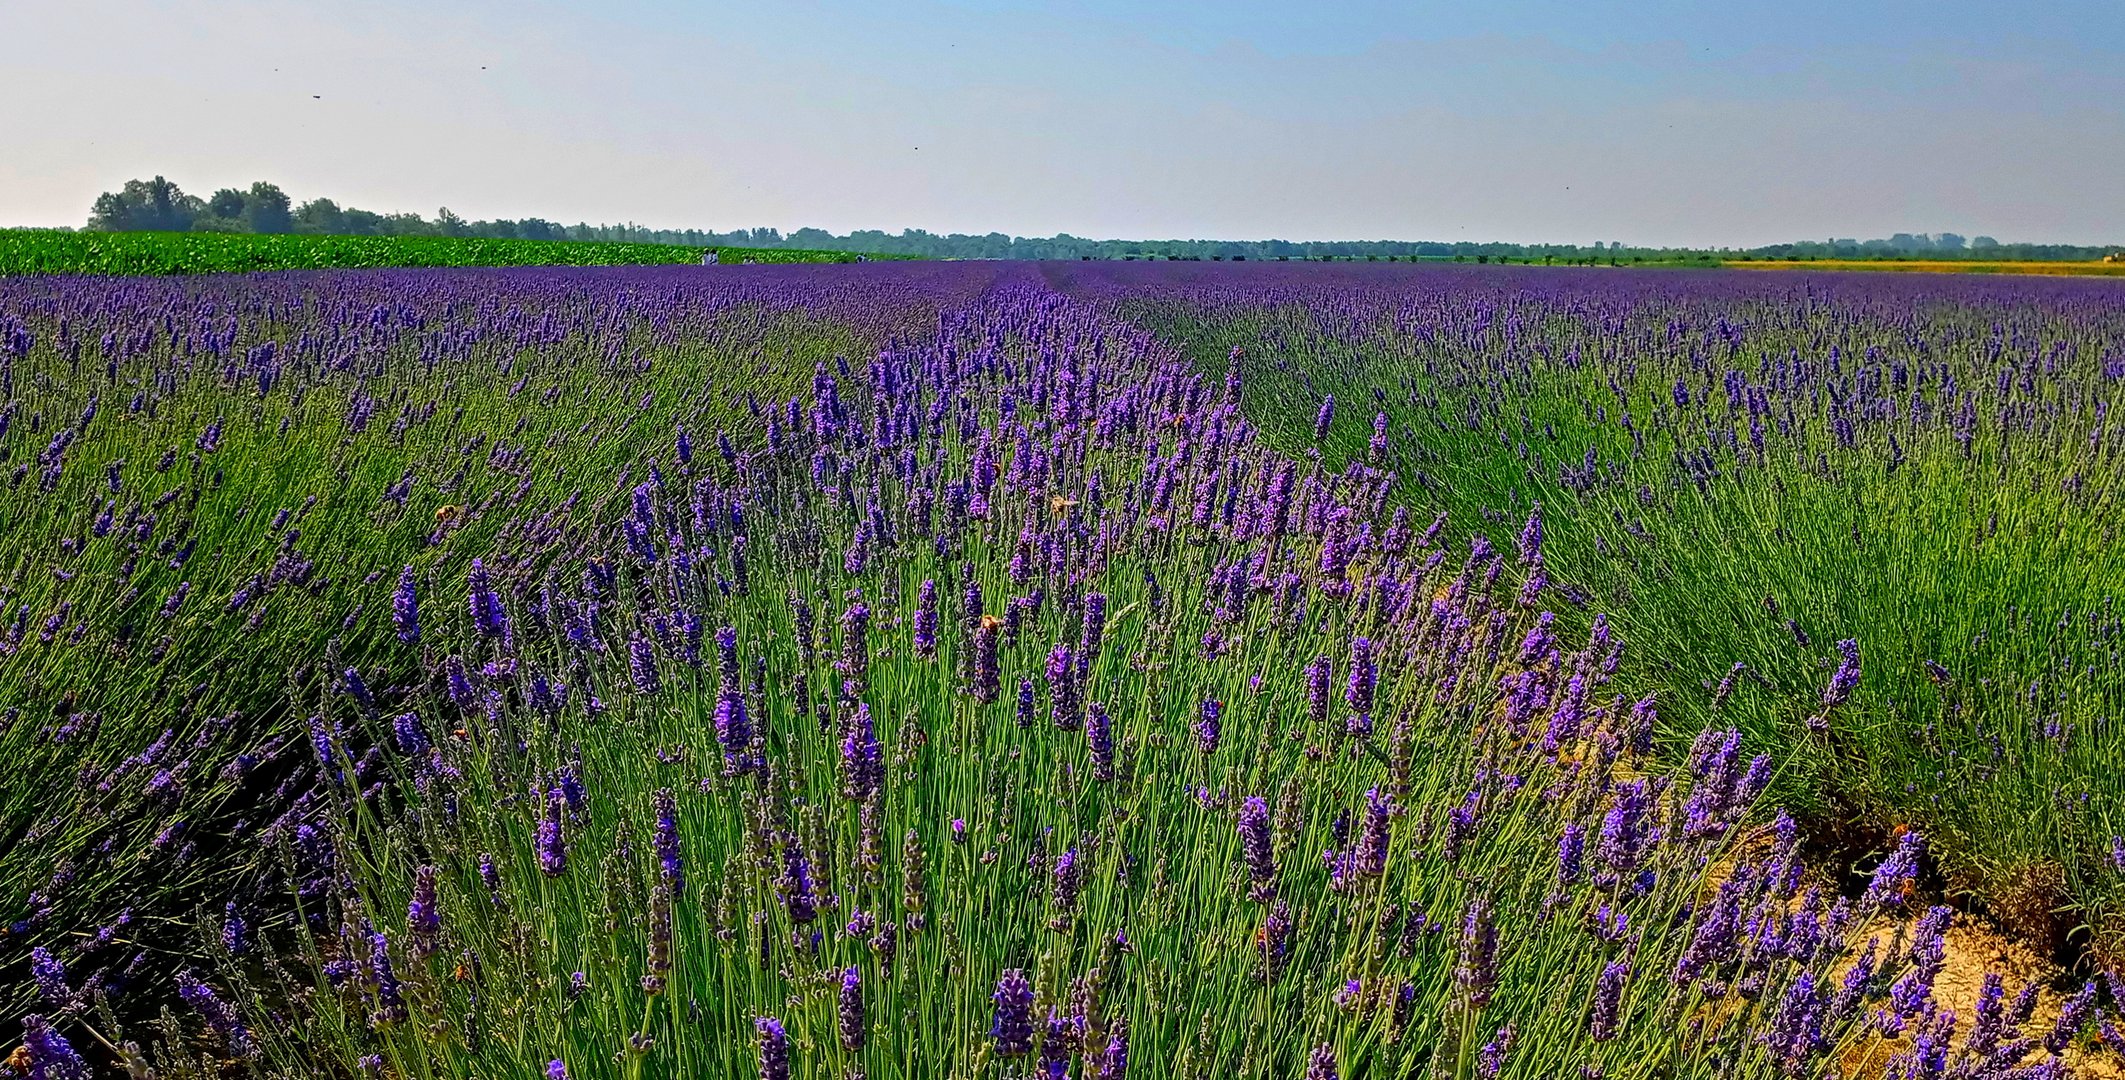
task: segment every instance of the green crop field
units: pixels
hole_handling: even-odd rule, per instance
[[[277,270],[533,266],[614,266],[700,263],[705,250],[715,250],[723,263],[854,263],[859,257],[845,252],[732,248],[706,249],[673,245],[592,241],[494,239],[469,237],[382,237],[189,233],[154,233],[0,229],[0,276],[47,274],[146,275],[256,272]]]

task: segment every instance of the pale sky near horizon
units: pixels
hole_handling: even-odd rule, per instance
[[[2116,1],[1719,3],[1496,0],[1485,4],[967,0],[797,0],[741,5],[670,0],[386,2],[290,0],[8,0],[0,9],[0,225],[81,225],[95,194],[159,172],[195,194],[269,178],[298,200],[323,195],[363,209],[719,229],[811,226],[1132,238],[1445,239],[1747,246],[1778,241],[1949,231],[2010,241],[2125,243],[2125,6]]]

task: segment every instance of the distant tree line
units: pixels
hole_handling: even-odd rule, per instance
[[[1886,239],[1806,241],[1747,249],[1683,249],[1628,246],[1616,241],[1588,245],[1420,241],[1152,240],[1095,240],[1063,234],[1045,238],[988,234],[937,234],[913,228],[894,235],[880,230],[857,230],[841,236],[813,227],[784,234],[772,227],[729,231],[653,229],[635,225],[564,225],[538,218],[469,221],[442,207],[431,220],[412,213],[380,213],[344,206],[322,196],[296,205],[278,185],[259,180],[247,189],[224,188],[201,200],[161,176],[132,181],[95,199],[87,228],[108,231],[180,231],[558,239],[784,249],[809,249],[953,259],[1093,259],[1259,261],[1384,259],[1613,265],[1724,259],[1960,258],[1998,260],[2082,260],[2100,258],[2118,248],[2068,245],[2004,244],[1985,236],[1898,233]]]
[[[315,198],[296,205],[278,185],[259,180],[246,189],[222,188],[206,199],[183,192],[176,184],[158,175],[151,180],[129,180],[119,191],[100,194],[93,204],[87,228],[100,231],[155,231],[380,236],[463,236],[535,239],[608,238],[603,236],[574,236],[576,230],[600,231],[594,226],[578,226],[573,229],[535,218],[518,221],[467,221],[444,207],[431,220],[414,213],[382,213],[342,206],[330,198]]]
[[[1967,238],[1954,233],[1924,234],[1897,233],[1885,239],[1832,239],[1771,245],[1748,250],[1742,254],[1763,259],[1950,259],[1997,261],[2082,261],[2096,259],[2120,250],[2120,246],[2097,246],[2054,244],[2004,243],[1986,235]]]

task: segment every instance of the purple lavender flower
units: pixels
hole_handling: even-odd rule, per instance
[[[1916,1016],[1930,999],[1934,981],[1945,964],[1945,933],[1953,915],[1953,909],[1943,905],[1937,905],[1930,908],[1915,924],[1908,956],[1910,968],[1890,989],[1890,1006],[1898,1016],[1906,1019]]]
[[[393,720],[393,740],[400,752],[409,757],[423,757],[430,748],[429,739],[417,715],[409,712],[401,714]]]
[[[1345,695],[1351,714],[1346,728],[1352,736],[1363,736],[1370,733],[1372,726],[1372,711],[1377,680],[1373,641],[1365,637],[1355,637],[1351,644],[1351,668]]]
[[[419,611],[414,568],[409,564],[402,570],[393,596],[392,613],[393,623],[400,641],[407,644],[416,644],[420,639]]]
[[[1502,1071],[1515,1037],[1515,1029],[1509,1024],[1496,1030],[1491,1040],[1478,1050],[1476,1074],[1482,1080],[1494,1080]]]
[[[1470,904],[1463,918],[1454,973],[1456,985],[1469,1007],[1479,1009],[1488,1004],[1497,979],[1497,956],[1498,940],[1488,901],[1478,898]]]
[[[1222,703],[1215,698],[1207,698],[1201,703],[1198,719],[1194,727],[1198,750],[1205,758],[1214,755],[1220,743]]]
[[[924,659],[935,659],[937,643],[936,637],[938,614],[938,600],[935,580],[925,579],[919,588],[918,600],[913,619],[914,647],[917,655]]]
[[[1338,507],[1330,513],[1324,524],[1319,567],[1324,584],[1323,588],[1332,595],[1343,595],[1349,564],[1356,551],[1348,539],[1351,511],[1345,507]]]
[[[1266,917],[1258,940],[1265,978],[1273,982],[1290,960],[1295,944],[1297,926],[1287,903],[1280,899],[1275,901]]]
[[[1329,711],[1331,683],[1333,675],[1332,660],[1327,656],[1319,656],[1310,661],[1304,671],[1309,724],[1318,727],[1326,723]]]
[[[63,1009],[72,1001],[72,992],[69,986],[64,966],[48,949],[39,945],[30,951],[32,976],[41,997],[45,1003]]]
[[[643,696],[653,696],[657,694],[661,686],[652,643],[644,637],[634,635],[628,643],[628,660],[630,680],[636,693]]]
[[[414,891],[407,909],[407,926],[413,956],[424,959],[433,955],[440,947],[441,920],[437,894],[437,867],[424,864],[416,868]]]
[[[1544,530],[1541,512],[1541,505],[1538,500],[1532,505],[1529,515],[1517,541],[1520,559],[1523,564],[1534,564],[1539,560],[1544,536]]]
[[[560,1059],[549,1060],[545,1071],[547,1080],[569,1080],[569,1072],[564,1062]]]
[[[1802,1075],[1809,1060],[1825,1043],[1824,1021],[1830,1007],[1828,992],[1812,972],[1801,971],[1788,988],[1769,1027],[1759,1039],[1781,1063],[1788,1076]]]
[[[673,891],[668,881],[660,880],[650,889],[649,908],[649,936],[646,965],[647,970],[639,982],[644,993],[651,996],[661,994],[667,986],[667,979],[673,964]]]
[[[1823,718],[1831,710],[1845,703],[1850,697],[1860,678],[1861,668],[1858,645],[1855,639],[1842,639],[1835,644],[1840,656],[1840,663],[1833,673],[1823,695],[1823,713],[1812,719],[1813,726],[1821,727],[1826,722]]]
[[[2054,1054],[2063,1053],[2085,1025],[2092,1011],[2100,1015],[2095,1006],[2096,983],[2092,980],[2063,1002],[2050,1032],[2043,1037],[2042,1044],[2046,1050]]]
[[[1335,403],[1334,395],[1330,394],[1325,396],[1316,417],[1314,432],[1314,444],[1319,445],[1324,442],[1333,419]]]
[[[475,626],[482,636],[492,639],[507,639],[509,635],[509,619],[500,597],[493,589],[491,578],[481,559],[475,558],[468,573],[469,609]]]
[[[1253,887],[1250,896],[1258,902],[1268,899],[1274,892],[1275,870],[1268,805],[1262,796],[1250,796],[1243,803],[1237,820],[1243,855]]]
[[[842,617],[843,634],[841,655],[837,667],[844,679],[860,692],[867,688],[869,661],[867,635],[871,613],[867,605],[857,602],[846,609]]]
[[[174,618],[178,613],[186,599],[191,589],[191,582],[182,580],[171,594],[158,612],[159,617],[166,619]]]
[[[968,576],[962,592],[961,609],[961,619],[963,627],[971,629],[982,620],[985,606],[983,592],[978,582],[971,577],[972,569],[970,564],[964,569]]]
[[[882,788],[884,773],[882,747],[876,733],[873,719],[867,703],[858,703],[856,713],[841,744],[844,797],[855,802],[863,803]]]
[[[1056,1010],[1050,1008],[1043,1030],[1040,1048],[1040,1077],[1044,1080],[1067,1080],[1068,1067],[1075,1040],[1069,1021]]]
[[[1622,994],[1629,980],[1632,970],[1630,962],[1620,960],[1607,963],[1597,980],[1589,1022],[1589,1037],[1597,1043],[1612,1040],[1617,1034]]]
[[[1517,602],[1522,608],[1531,608],[1538,604],[1544,591],[1549,588],[1550,582],[1544,562],[1539,554],[1532,562]]]
[[[1658,721],[1657,703],[1654,695],[1648,694],[1631,705],[1625,727],[1626,740],[1631,750],[1638,753],[1650,752],[1655,727]]]
[[[1305,1080],[1340,1080],[1335,1050],[1330,1043],[1318,1043],[1309,1052]]]
[[[660,789],[653,795],[654,829],[654,846],[659,859],[660,879],[667,884],[675,897],[684,895],[685,875],[678,827],[675,796],[671,789]]]
[[[1832,999],[1829,1014],[1833,1022],[1842,1025],[1855,1019],[1860,1006],[1871,992],[1876,974],[1878,939],[1870,939],[1859,957],[1846,972],[1840,981],[1840,988]]]
[[[1076,659],[1078,677],[1081,681],[1088,676],[1091,666],[1096,660],[1103,644],[1107,614],[1108,597],[1104,593],[1092,592],[1084,596],[1080,641]]]
[[[863,989],[858,967],[852,965],[844,969],[837,997],[838,1031],[840,1042],[845,1050],[856,1053],[864,1048],[866,1037]]]
[[[221,999],[214,990],[187,971],[179,973],[176,980],[180,998],[199,1012],[209,1025],[223,1040],[230,1054],[236,1058],[249,1059],[256,1057],[258,1047],[233,1006]]]
[[[22,1047],[25,1052],[28,1077],[32,1080],[90,1080],[91,1072],[86,1062],[63,1036],[40,1015],[31,1014],[23,1017],[24,1037]]]
[[[1497,558],[1496,550],[1487,537],[1479,534],[1471,536],[1469,562],[1472,567],[1483,567]]]
[[[1719,887],[1713,899],[1701,909],[1690,941],[1677,961],[1671,978],[1677,986],[1686,987],[1697,981],[1716,965],[1732,958],[1739,944],[1744,915],[1741,909],[1743,887],[1740,882],[1731,880]]]
[[[1555,648],[1555,638],[1551,629],[1555,619],[1554,613],[1545,611],[1538,616],[1536,624],[1523,639],[1518,655],[1518,662],[1524,666],[1538,666],[1545,663]]]
[[[751,761],[747,754],[752,742],[752,733],[744,701],[735,688],[727,687],[718,696],[714,719],[714,724],[718,742],[722,748],[727,766],[737,772],[744,772]]]
[[[1001,694],[998,652],[999,640],[999,623],[985,618],[974,631],[973,670],[973,693],[977,701],[985,704],[994,702]]]
[[[1115,747],[1111,718],[1102,704],[1093,701],[1087,708],[1086,730],[1092,763],[1094,779],[1103,782],[1113,781],[1116,774]]]
[[[479,703],[479,697],[461,657],[454,655],[444,658],[443,671],[446,690],[453,704],[462,711],[472,711]]]
[[[344,692],[366,711],[373,714],[377,707],[376,699],[357,668],[348,666],[342,673],[341,685]]]
[[[483,852],[478,861],[477,871],[483,885],[495,898],[495,904],[500,905],[499,891],[501,885],[498,867],[492,854]]]
[[[556,877],[565,870],[567,861],[566,842],[561,828],[566,799],[560,788],[553,788],[547,794],[545,812],[538,827],[536,843],[538,864],[542,873],[549,877]]]
[[[371,933],[369,937],[370,952],[369,963],[369,975],[376,998],[376,1008],[371,1020],[376,1026],[387,1027],[405,1022],[409,1014],[400,984],[395,975],[390,957],[387,937],[381,933]]]
[[[1915,880],[1924,851],[1924,841],[1920,834],[1914,830],[1905,832],[1899,837],[1897,847],[1876,868],[1862,899],[1864,907],[1899,906],[1904,899],[1907,883]]]
[[[1021,1057],[1033,1051],[1033,1026],[1031,1012],[1034,996],[1032,988],[1021,969],[1008,969],[1002,975],[992,998],[995,1008],[991,1032],[997,1055],[1005,1057]]]
[[[811,923],[817,916],[817,898],[814,892],[809,860],[799,845],[789,842],[784,849],[784,873],[776,883],[792,921],[801,926]]]
[[[718,672],[720,683],[725,689],[736,690],[740,676],[736,644],[736,632],[734,627],[726,625],[717,627],[713,635],[717,652]]]
[[[237,903],[232,899],[226,903],[221,934],[221,942],[225,953],[231,956],[242,956],[248,949],[249,940],[247,923],[242,919]]]
[[[1568,887],[1578,883],[1583,877],[1584,863],[1585,829],[1579,822],[1570,822],[1564,828],[1558,844],[1558,881],[1561,886]]]
[[[1083,711],[1080,701],[1078,676],[1072,651],[1067,644],[1058,644],[1047,658],[1045,673],[1049,686],[1052,722],[1057,729],[1066,731],[1075,730],[1080,726]]]
[[[1648,782],[1643,778],[1616,785],[1612,806],[1604,817],[1597,855],[1606,868],[1618,878],[1627,877],[1637,868],[1651,840],[1646,819],[1651,809],[1652,797]]]
[[[1074,913],[1081,882],[1081,869],[1076,848],[1065,850],[1055,861],[1052,872],[1051,899],[1056,912],[1056,922],[1067,928],[1070,916]]]
[[[1128,1061],[1129,1030],[1126,1017],[1118,1017],[1114,1022],[1112,1030],[1108,1031],[1107,1042],[1102,1054],[1095,1080],[1125,1080]]]
[[[1364,876],[1379,877],[1385,873],[1391,840],[1390,825],[1391,806],[1375,787],[1366,792],[1365,816],[1356,851],[1356,871]]]
[[[782,1023],[775,1018],[761,1017],[756,1019],[756,1027],[758,1038],[760,1080],[789,1080],[791,1067],[789,1042]]]

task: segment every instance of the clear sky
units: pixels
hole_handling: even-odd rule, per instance
[[[2012,241],[2125,242],[2125,3],[1943,0],[1324,2],[1093,0],[767,0],[760,2],[485,0],[3,0],[0,12],[0,224],[81,224],[96,193],[159,172],[196,194],[270,178],[299,200],[320,194],[371,210],[709,228],[817,226],[1133,238],[1458,239],[1718,245],[1945,230]]]

